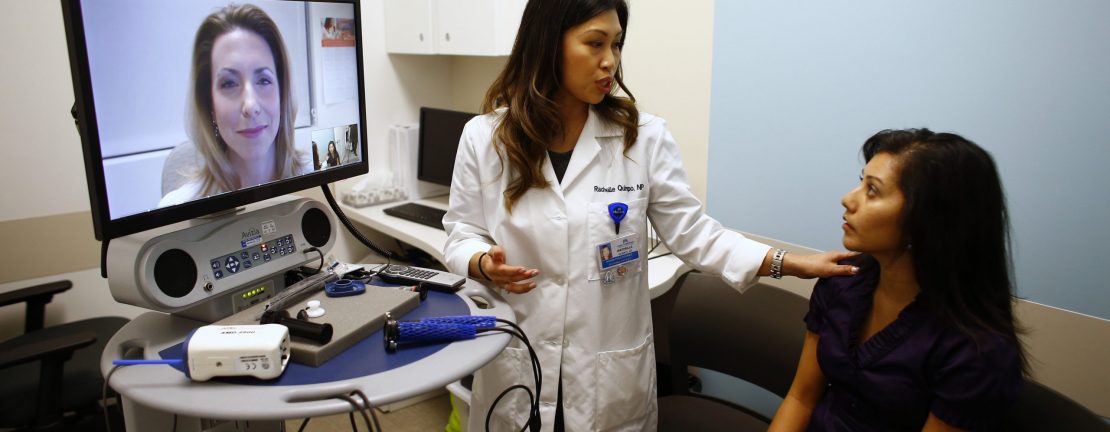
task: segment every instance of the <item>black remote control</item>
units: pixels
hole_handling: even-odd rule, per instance
[[[378,277],[386,282],[401,285],[418,285],[423,284],[430,289],[449,292],[454,292],[460,289],[467,279],[454,274],[421,268],[398,265],[390,265],[384,268],[380,266],[376,269]]]

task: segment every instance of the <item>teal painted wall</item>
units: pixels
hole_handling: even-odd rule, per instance
[[[1102,272],[1110,266],[1106,251],[1110,241],[1110,61],[1110,2],[1091,0],[1058,2],[989,0],[888,1],[872,0],[845,2],[728,0],[716,1],[708,176],[708,212],[727,226],[818,249],[840,249],[841,196],[855,184],[862,165],[858,150],[865,139],[881,129],[917,127],[960,133],[994,153],[1008,193],[1013,229],[1015,268],[1019,294],[1029,300],[1104,318],[1110,318],[1110,292]]]

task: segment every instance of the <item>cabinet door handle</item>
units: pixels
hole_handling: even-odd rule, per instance
[[[419,39],[422,43],[424,40],[424,35],[421,31],[421,33],[419,33]]]
[[[450,42],[450,35],[449,33],[445,33],[445,37],[446,41]]]

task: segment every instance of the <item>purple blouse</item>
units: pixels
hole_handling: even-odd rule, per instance
[[[920,431],[930,412],[952,426],[969,430],[993,430],[1020,390],[1023,380],[1017,347],[998,334],[985,334],[979,337],[978,345],[968,336],[939,322],[916,300],[906,307],[893,322],[863,343],[859,343],[860,332],[872,306],[872,295],[877,285],[878,269],[854,276],[822,279],[815,286],[805,320],[808,330],[818,334],[817,360],[829,386],[812,413],[809,431]]]

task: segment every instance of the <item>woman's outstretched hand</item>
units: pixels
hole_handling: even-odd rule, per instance
[[[858,267],[839,263],[841,261],[859,254],[857,252],[843,251],[828,251],[810,255],[805,255],[789,253],[784,257],[782,274],[805,279],[817,277],[849,276],[858,273]]]
[[[489,280],[498,287],[515,294],[520,294],[528,292],[536,287],[536,283],[530,280],[539,274],[539,269],[530,269],[520,266],[508,265],[506,253],[501,246],[492,246],[485,256],[481,253],[475,254],[472,263],[480,271],[474,272],[479,279],[483,279],[483,276],[488,276]]]

